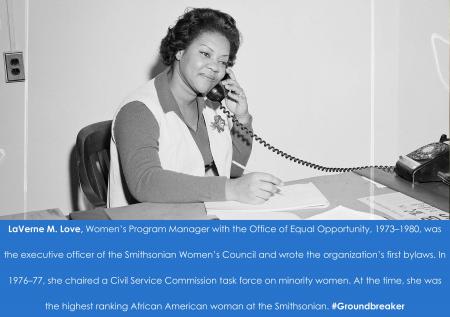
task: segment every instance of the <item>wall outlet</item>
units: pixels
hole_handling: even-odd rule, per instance
[[[5,66],[6,82],[8,83],[12,82],[25,81],[25,73],[23,59],[23,52],[9,52],[4,54]]]

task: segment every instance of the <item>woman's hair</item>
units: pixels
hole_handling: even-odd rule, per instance
[[[177,21],[175,26],[169,28],[166,36],[162,39],[160,47],[160,54],[162,61],[165,65],[171,65],[176,60],[175,56],[178,51],[186,49],[196,37],[205,32],[216,32],[221,34],[227,38],[230,44],[230,50],[228,66],[233,66],[236,58],[236,55],[240,45],[240,34],[236,26],[235,20],[229,15],[220,11],[207,8],[194,8],[184,13]]]

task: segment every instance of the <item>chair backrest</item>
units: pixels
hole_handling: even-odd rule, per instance
[[[111,128],[112,120],[92,124],[81,129],[77,136],[76,145],[78,174],[81,187],[88,201],[95,207],[106,207],[107,199],[107,193],[110,159],[110,150]]]

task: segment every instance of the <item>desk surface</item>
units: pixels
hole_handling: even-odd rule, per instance
[[[286,184],[305,183],[312,183],[323,193],[331,204],[326,208],[320,209],[302,210],[294,213],[302,219],[315,215],[334,208],[338,206],[343,206],[359,211],[370,212],[370,207],[358,200],[358,199],[372,195],[379,195],[401,191],[418,199],[423,196],[421,186],[416,186],[414,191],[405,192],[397,187],[390,185],[390,183],[401,183],[402,180],[398,180],[394,174],[389,174],[385,172],[376,170],[376,181],[389,187],[378,188],[363,178],[359,175],[352,173],[347,173],[315,177],[289,182]],[[205,205],[201,203],[193,204],[163,204],[142,203],[123,207],[108,209],[100,209],[92,211],[74,212],[70,214],[70,218],[76,220],[92,220],[96,219],[105,220],[109,219],[118,220],[130,219],[179,220],[194,220],[213,219],[206,215]],[[370,171],[360,173],[370,179]],[[448,211],[448,197],[446,209],[439,205],[440,209]],[[376,211],[377,214],[390,218],[381,212]],[[427,200],[434,198],[428,193]],[[411,187],[410,183],[402,185]],[[448,186],[446,186],[447,190],[448,196]],[[429,204],[435,206],[437,204]]]
[[[45,210],[33,211],[12,214],[0,216],[0,220],[68,220],[66,216],[62,213],[60,209],[54,208],[56,209],[49,209]]]
[[[442,182],[418,183],[413,184],[410,182],[394,174],[387,173],[378,169],[364,169],[366,170],[357,171],[356,173],[362,176],[364,176],[377,182],[389,187],[394,190],[405,194],[444,211],[449,212],[450,187]]]

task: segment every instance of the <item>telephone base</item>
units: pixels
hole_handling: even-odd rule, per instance
[[[433,160],[429,160],[425,162],[414,161],[415,163],[411,162],[412,159],[401,156],[396,165],[394,170],[397,175],[411,182],[418,182],[422,183],[431,182],[439,182],[443,180],[437,174],[442,171],[448,173],[449,169],[449,159],[447,154]]]

